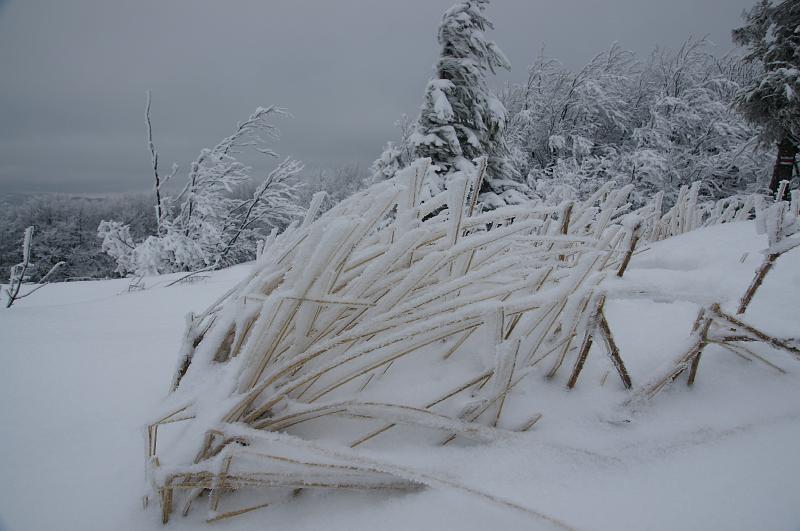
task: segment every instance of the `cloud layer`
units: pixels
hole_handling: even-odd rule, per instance
[[[188,0],[117,2],[102,0],[0,0],[0,191],[109,191],[143,189],[150,185],[149,156],[144,139],[143,107],[147,88],[153,91],[154,135],[165,166],[176,160],[185,167],[201,147],[213,145],[257,106],[275,104],[288,108],[294,117],[280,125],[285,135],[276,148],[316,166],[331,166],[350,161],[369,162],[379,154],[383,143],[397,136],[393,123],[403,113],[415,115],[437,54],[436,29],[442,13],[454,0],[269,0]],[[753,0],[495,0],[488,10],[497,30],[491,33],[512,61],[515,71],[495,82],[521,79],[530,60],[545,43],[547,52],[573,67],[581,64],[614,41],[643,54],[656,44],[675,46],[690,35],[709,35],[722,51],[730,48],[729,32]]]

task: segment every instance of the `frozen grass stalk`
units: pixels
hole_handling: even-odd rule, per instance
[[[187,512],[200,497],[208,500],[207,520],[216,521],[269,505],[299,489],[406,489],[426,486],[460,490],[487,502],[520,511],[562,529],[566,525],[550,516],[459,483],[405,467],[367,458],[362,446],[385,448],[397,436],[420,446],[466,440],[490,441],[531,429],[542,415],[531,410],[525,422],[509,425],[504,410],[520,398],[513,390],[551,356],[550,378],[558,378],[565,361],[573,366],[566,385],[574,388],[593,345],[603,347],[625,390],[633,386],[605,311],[604,279],[622,276],[640,244],[701,226],[711,215],[696,204],[697,186],[683,190],[680,205],[661,217],[660,200],[630,213],[627,198],[633,189],[608,186],[584,202],[568,202],[557,207],[527,204],[481,212],[474,201],[487,163],[483,159],[450,178],[451,188],[422,202],[420,190],[431,161],[420,160],[317,217],[316,207],[303,222],[272,236],[247,277],[206,312],[190,318],[172,390],[148,431],[148,475],[167,521],[175,504]],[[687,368],[694,380],[700,353],[707,342],[722,341],[711,326],[724,320],[742,336],[761,342],[771,338],[713,307],[706,312],[676,367],[649,390],[654,394]],[[185,426],[181,440],[158,438],[159,426]],[[255,493],[248,504],[227,501],[243,490]],[[428,378],[445,367],[458,378]],[[730,204],[716,208],[715,223]]]

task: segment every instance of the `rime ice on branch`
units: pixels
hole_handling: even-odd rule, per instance
[[[66,263],[62,261],[55,264],[38,282],[36,287],[23,294],[20,294],[23,282],[26,280],[26,274],[31,266],[30,259],[34,227],[30,226],[24,232],[22,243],[22,251],[23,261],[12,267],[10,271],[9,284],[6,290],[7,299],[6,308],[9,308],[18,300],[28,296],[45,286],[49,281],[50,277],[58,271]]]
[[[277,139],[280,131],[270,121],[275,117],[287,114],[282,108],[259,108],[245,121],[239,124],[235,132],[211,149],[204,149],[191,165],[185,186],[176,196],[161,198],[158,205],[159,217],[158,233],[140,242],[133,242],[127,226],[119,222],[102,222],[98,230],[103,250],[117,260],[117,271],[121,274],[132,272],[140,275],[216,268],[243,261],[255,255],[256,241],[263,240],[273,227],[283,228],[302,214],[298,193],[301,186],[298,177],[303,167],[301,163],[290,158],[284,159],[268,174],[248,197],[241,197],[240,191],[253,180],[253,170],[235,158],[246,149],[253,149],[275,159],[278,155],[267,147],[269,141]],[[157,155],[150,140],[157,190],[160,196],[157,167]]]

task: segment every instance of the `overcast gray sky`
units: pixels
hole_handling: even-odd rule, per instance
[[[35,191],[101,192],[144,189],[150,185],[149,157],[144,138],[143,110],[146,88],[153,91],[154,136],[165,168],[176,160],[184,169],[202,147],[212,146],[258,106],[274,104],[288,108],[294,117],[279,123],[284,136],[275,148],[314,167],[329,167],[351,161],[367,164],[379,155],[382,145],[398,135],[393,124],[403,112],[415,117],[438,51],[435,32],[443,12],[455,0],[0,0],[0,192]],[[641,54],[658,44],[673,48],[687,37],[709,35],[721,54],[731,48],[730,30],[739,24],[741,12],[756,0],[494,0],[487,11],[497,28],[490,35],[508,55],[514,68],[508,79],[521,80],[530,61],[542,46],[569,66],[579,66],[614,41]]]

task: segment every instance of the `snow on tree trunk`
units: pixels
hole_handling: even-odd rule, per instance
[[[772,176],[769,187],[772,192],[777,192],[782,181],[790,181],[793,175],[798,147],[787,135],[778,144],[778,154],[776,159]],[[788,193],[787,195],[783,199],[788,199]]]

